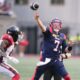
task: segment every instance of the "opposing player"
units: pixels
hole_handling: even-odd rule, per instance
[[[17,44],[19,40],[19,36],[22,36],[21,32],[18,27],[14,26],[12,26],[8,29],[7,30],[6,34],[3,35],[0,40],[0,72],[2,72],[8,74],[11,78],[13,80],[20,80],[20,76],[18,72],[11,66],[5,62],[5,59],[8,59],[15,63],[19,63],[19,62],[16,58],[11,56],[11,54],[14,48]]]
[[[65,52],[70,52],[72,48],[71,44],[70,46],[67,45],[64,39],[59,36],[62,35],[58,32],[61,30],[62,26],[62,24],[60,20],[58,19],[53,19],[50,24],[50,27],[52,27],[52,32],[53,30],[52,34],[49,30],[49,29],[46,28],[43,24],[39,17],[39,14],[36,14],[35,17],[36,20],[43,33],[44,37],[43,48],[42,53],[42,57],[41,61],[37,64],[37,66],[34,76],[33,75],[32,80],[39,80],[39,79],[44,72],[48,69],[50,69],[55,73],[59,75],[65,79],[63,80],[71,80],[69,75],[64,66],[63,62],[60,62],[62,61],[58,58],[60,58],[60,54],[62,53],[62,46],[64,48]]]

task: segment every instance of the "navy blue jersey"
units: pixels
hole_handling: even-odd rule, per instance
[[[54,60],[59,58],[60,54],[64,51],[67,46],[67,45],[64,38],[63,39],[64,35],[63,37],[64,34],[60,33],[58,35],[52,34],[47,28],[46,32],[43,32],[44,38],[42,48],[42,54],[43,58],[50,58],[54,59]]]

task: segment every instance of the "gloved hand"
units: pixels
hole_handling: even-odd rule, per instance
[[[62,53],[64,54],[60,54],[60,58],[65,59],[67,59],[71,57],[71,53],[65,53],[67,54]]]
[[[7,56],[7,58],[13,62],[13,63],[18,64],[19,62],[19,60],[13,57]]]

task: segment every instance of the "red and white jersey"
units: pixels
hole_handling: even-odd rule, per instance
[[[9,34],[5,34],[1,37],[0,44],[0,62],[3,62],[3,58],[6,58],[6,56],[10,56],[10,55],[14,48],[14,42],[12,36],[9,35]]]

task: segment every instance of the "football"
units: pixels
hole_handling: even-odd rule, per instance
[[[31,10],[38,10],[39,6],[39,5],[36,1],[34,4],[33,2],[30,6]]]

